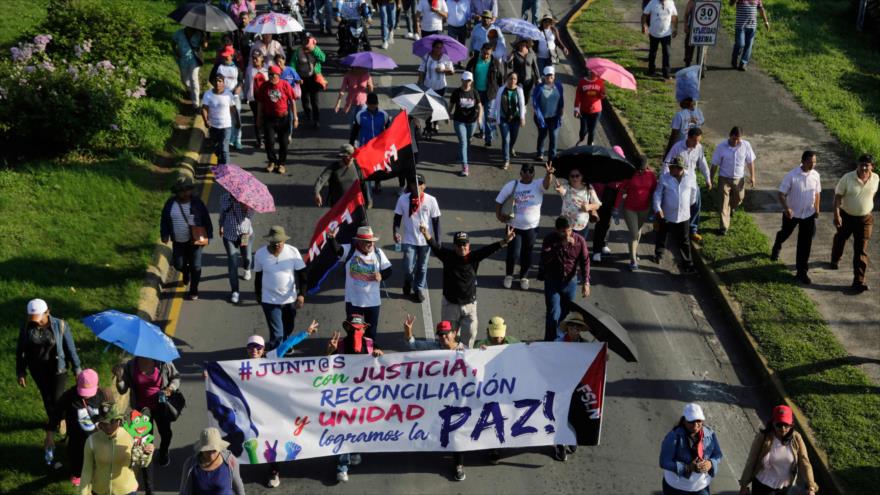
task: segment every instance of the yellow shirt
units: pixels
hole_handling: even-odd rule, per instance
[[[868,180],[863,184],[859,179],[856,171],[852,171],[842,176],[835,189],[835,194],[842,196],[841,203],[841,207],[848,215],[860,217],[867,215],[873,210],[874,202],[874,196],[877,192],[880,185],[880,176],[871,171]]]
[[[137,490],[138,486],[134,471],[130,467],[133,440],[129,433],[120,426],[113,437],[109,437],[100,429],[91,435],[86,442],[84,450],[84,460],[79,491],[81,495],[119,495],[128,494]]]

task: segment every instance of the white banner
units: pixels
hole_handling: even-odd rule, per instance
[[[390,353],[376,359],[368,355],[338,355],[312,358],[239,360],[208,363],[206,386],[210,424],[219,428],[242,463],[255,464],[351,453],[402,451],[460,451],[559,444],[598,443],[605,375],[605,343],[540,343],[488,347],[484,350]],[[593,440],[580,434],[587,427]],[[569,418],[578,430],[577,439]]]

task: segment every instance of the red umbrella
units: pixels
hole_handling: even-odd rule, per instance
[[[587,60],[586,65],[595,75],[608,82],[623,89],[637,90],[637,86],[635,78],[631,73],[618,64],[610,60],[602,58],[591,58]]]

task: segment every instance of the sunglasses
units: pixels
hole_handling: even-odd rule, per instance
[[[249,349],[257,349],[257,350],[265,348],[263,347],[265,346],[253,343],[252,344],[248,344],[247,347]]]
[[[780,429],[787,429],[792,427],[792,425],[791,424],[781,423],[775,423],[775,428]]]

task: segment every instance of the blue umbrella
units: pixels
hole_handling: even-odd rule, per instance
[[[179,358],[179,354],[172,340],[166,335],[154,324],[147,322],[136,316],[113,310],[109,310],[84,318],[83,323],[94,332],[98,338],[115,345],[135,356],[145,357],[164,362],[168,362]]]
[[[494,26],[498,27],[504,32],[515,35],[521,38],[525,38],[535,40],[540,39],[542,35],[541,31],[533,24],[522,19],[516,18],[503,18],[495,21]]]

